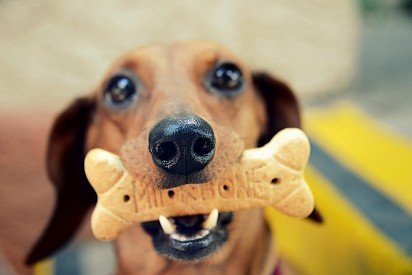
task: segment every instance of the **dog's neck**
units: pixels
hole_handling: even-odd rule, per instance
[[[121,236],[116,243],[116,248],[118,264],[118,274],[177,274],[181,275],[192,274],[271,274],[273,271],[278,260],[274,250],[273,241],[271,234],[263,219],[262,210],[251,210],[257,213],[253,221],[245,221],[243,228],[234,228],[229,231],[229,240],[227,245],[223,246],[219,252],[206,261],[198,263],[183,263],[172,261],[158,255],[153,248],[150,237],[138,226],[136,226]],[[242,214],[236,214],[238,219],[243,219]]]

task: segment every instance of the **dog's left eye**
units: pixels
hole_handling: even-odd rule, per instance
[[[231,62],[225,62],[219,64],[212,69],[206,78],[205,86],[210,90],[216,91],[222,94],[229,96],[233,95],[242,90],[244,82],[244,78],[242,72],[239,67],[235,64]]]
[[[130,77],[125,75],[116,75],[110,79],[107,85],[103,95],[105,104],[109,106],[114,108],[127,107],[133,100],[136,96],[136,84],[134,80]]]

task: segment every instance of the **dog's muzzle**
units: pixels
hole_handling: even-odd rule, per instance
[[[186,176],[203,169],[210,163],[214,156],[215,152],[215,136],[212,127],[204,120],[197,116],[190,115],[167,118],[156,124],[149,134],[149,147],[153,160],[156,165],[167,173],[173,175]]]

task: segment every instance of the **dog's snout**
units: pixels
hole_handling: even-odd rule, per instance
[[[188,175],[194,172],[199,171],[206,167],[214,157],[215,149],[215,137],[212,127],[204,120],[197,116],[190,115],[186,116],[167,118],[158,123],[151,131],[149,135],[149,149],[152,155],[153,160],[157,166],[165,170],[167,173],[179,175]]]

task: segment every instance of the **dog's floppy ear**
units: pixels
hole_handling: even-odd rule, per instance
[[[47,172],[54,186],[56,194],[56,204],[51,218],[41,237],[34,246],[26,259],[26,263],[30,265],[48,256],[68,241],[73,235],[81,223],[90,206],[94,204],[96,200],[95,194],[88,182],[85,175],[83,166],[85,154],[85,142],[88,126],[91,121],[95,106],[95,100],[91,98],[80,98],[75,101],[64,111],[59,115],[55,121],[50,134],[47,152]]]
[[[268,119],[265,131],[261,136],[259,140],[259,147],[269,142],[274,135],[281,130],[289,127],[300,128],[301,124],[299,106],[298,102],[294,94],[288,86],[288,85],[283,82],[278,80],[266,73],[261,72],[253,73],[253,83],[256,89],[260,94],[264,101]]]
[[[274,135],[282,129],[290,127],[299,128],[301,127],[300,110],[298,102],[296,97],[288,85],[266,73],[262,72],[257,72],[252,75],[253,79],[253,83],[258,93],[260,94],[264,101],[267,115],[267,123],[266,128],[259,140],[259,147],[269,142]],[[308,218],[319,223],[323,221],[322,217],[318,210],[315,208]]]

